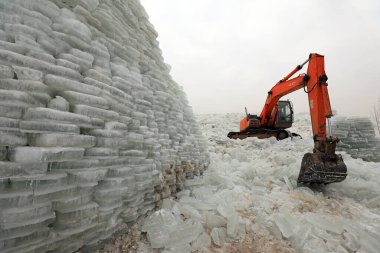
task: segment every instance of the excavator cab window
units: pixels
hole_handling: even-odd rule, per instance
[[[281,129],[281,128],[284,129],[291,127],[293,122],[293,112],[292,105],[290,101],[278,101],[278,109],[276,117],[276,120],[275,124],[276,128]]]

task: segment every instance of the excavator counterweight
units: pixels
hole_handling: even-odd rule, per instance
[[[268,138],[273,136],[279,140],[298,135],[285,130],[293,125],[293,108],[290,101],[279,101],[280,98],[290,93],[303,88],[308,95],[314,143],[313,153],[306,153],[302,160],[299,176],[297,181],[298,185],[321,184],[326,184],[343,181],[347,175],[347,168],[343,160],[341,155],[335,153],[335,148],[340,139],[333,136],[327,136],[326,123],[326,119],[332,118],[332,114],[327,87],[327,77],[324,67],[324,56],[317,54],[310,54],[308,60],[298,66],[286,76],[277,83],[268,93],[265,104],[260,115],[251,115],[247,113],[240,123],[240,132],[229,132],[228,137],[234,139],[243,139],[249,137]],[[309,63],[307,74],[302,74],[297,77],[290,79],[294,74],[300,70],[307,63]]]

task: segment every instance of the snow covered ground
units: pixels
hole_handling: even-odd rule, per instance
[[[225,115],[199,115],[198,120],[205,136],[208,140],[211,164],[203,176],[186,182],[187,189],[177,194],[177,199],[164,201],[163,208],[149,216],[144,222],[142,231],[146,232],[151,245],[140,245],[140,251],[149,252],[154,248],[164,248],[161,252],[324,252],[380,252],[380,163],[366,162],[343,153],[344,160],[348,168],[348,175],[345,181],[314,190],[303,187],[295,187],[303,154],[312,151],[313,143],[311,136],[309,114],[296,115],[296,121],[292,130],[302,135],[303,139],[288,139],[278,142],[274,138],[261,140],[254,138],[243,140],[230,140],[225,135],[230,131],[237,131],[239,121],[243,115],[235,114]]]

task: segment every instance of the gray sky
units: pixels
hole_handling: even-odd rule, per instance
[[[332,107],[341,115],[362,115],[369,116],[380,95],[380,1],[372,0],[261,0],[141,0],[153,24],[158,32],[160,45],[166,62],[172,66],[171,75],[185,90],[195,113],[216,113],[243,112],[246,105],[250,113],[260,113],[267,93],[277,81],[287,74],[297,65],[307,59],[309,53],[314,52],[325,55],[325,67],[329,80],[329,90]],[[284,98],[294,101],[295,112],[308,111],[307,95],[300,90]]]

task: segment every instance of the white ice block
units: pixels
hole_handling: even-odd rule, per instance
[[[4,161],[0,161],[0,179],[5,179],[14,177],[27,176],[31,176],[42,175],[47,173],[47,163],[42,162],[38,163],[20,163]]]
[[[76,20],[72,18],[73,13],[70,11],[66,9],[66,11],[62,11],[60,16],[54,20],[58,23],[54,23],[52,26],[55,31],[57,31],[64,32],[77,37],[82,40],[86,42],[90,42],[92,34],[89,28],[84,24],[78,20]]]
[[[0,90],[0,106],[5,106],[16,107],[21,108],[36,107],[42,106],[42,103],[41,103],[36,99],[32,96],[27,93],[27,92],[12,90]]]
[[[92,60],[90,60],[84,59],[74,55],[66,53],[62,53],[58,55],[59,59],[65,60],[77,65],[80,67],[80,71],[83,72],[91,68],[92,68]]]
[[[20,146],[25,146],[27,143],[27,136],[23,133],[21,133],[13,131],[4,131],[0,130],[0,146],[7,146],[11,147]]]
[[[83,78],[78,72],[71,69],[60,66],[55,65],[48,62],[44,61],[31,57],[25,56],[21,54],[12,52],[7,50],[0,49],[0,57],[3,61],[7,61],[11,65],[17,65],[31,68],[39,70],[45,72],[57,75],[68,77],[74,80],[82,80]]]
[[[81,159],[83,157],[84,149],[82,148],[71,148],[55,147],[51,148],[35,147],[24,147],[20,146],[13,149],[11,155],[11,161],[22,163],[37,163],[41,162],[62,161],[68,161]]]
[[[88,85],[74,80],[65,78],[60,76],[49,74],[45,76],[45,81],[48,86],[52,89],[59,91],[75,91],[91,95],[95,95],[96,96],[98,95],[102,92],[99,88]]]
[[[0,78],[13,78],[14,76],[14,71],[12,67],[4,65],[0,65]]]
[[[42,134],[38,134],[29,137],[29,141],[30,145],[40,147],[75,147],[86,148],[95,146],[96,142],[96,138],[94,136],[82,135],[69,134],[53,133],[44,133]]]
[[[64,99],[64,98],[60,96],[56,96],[56,97],[50,100],[48,104],[48,108],[54,109],[66,112],[69,111],[69,105],[68,101]]]
[[[24,133],[45,133],[52,132],[59,133],[66,132],[75,134],[79,134],[79,127],[75,125],[71,124],[67,124],[54,122],[34,121],[32,120],[30,121],[20,121],[19,127],[21,132]]]
[[[76,114],[87,116],[91,118],[97,118],[112,121],[114,121],[118,119],[119,115],[117,112],[112,111],[86,105],[82,104],[78,104],[76,105],[72,105],[72,112]]]
[[[82,104],[86,105],[103,109],[107,109],[109,108],[108,103],[106,100],[101,97],[97,96],[90,95],[78,92],[70,91],[65,91],[61,93],[60,94],[60,95],[70,102],[71,105],[78,104]]]
[[[92,122],[90,118],[89,117],[68,112],[64,112],[52,109],[39,107],[41,108],[31,108],[26,111],[24,115],[24,120],[30,120],[34,121],[39,120],[39,121],[58,122],[77,125],[85,127],[90,127],[92,126]]]
[[[0,117],[0,130],[7,131],[19,131],[19,124],[20,120],[6,117]]]

